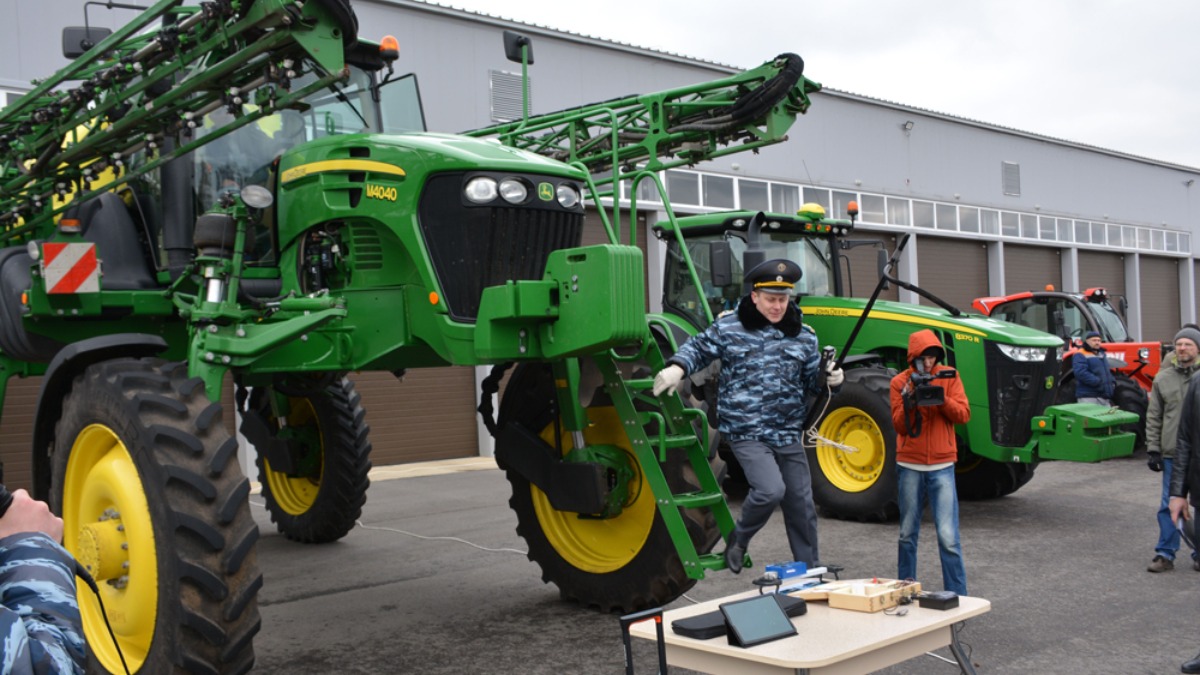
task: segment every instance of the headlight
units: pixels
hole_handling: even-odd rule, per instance
[[[499,183],[499,195],[506,201],[512,204],[519,204],[524,202],[528,195],[528,190],[525,184],[520,180],[513,178],[507,178]]]
[[[1043,347],[1036,347],[1020,346],[996,343],[1001,352],[1011,359],[1023,362],[1034,362],[1044,360],[1047,354],[1047,348]]]
[[[1063,362],[1065,355],[1065,347],[1060,346],[1056,348],[1055,357],[1057,362]]]
[[[481,204],[489,202],[496,198],[498,194],[498,188],[496,180],[492,178],[484,176],[480,176],[472,179],[468,182],[464,190],[464,196],[470,201],[477,204]]]
[[[1148,361],[1150,356],[1150,352],[1149,348],[1143,347],[1138,350],[1138,358],[1144,361]]]
[[[565,208],[572,208],[580,203],[581,197],[579,190],[572,185],[564,183],[558,185],[556,192],[559,204]]]

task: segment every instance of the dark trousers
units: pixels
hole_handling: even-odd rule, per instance
[[[820,561],[818,545],[817,522],[806,452],[801,443],[782,446],[774,446],[754,440],[731,441],[731,448],[746,476],[750,489],[743,503],[735,534],[745,545],[768,521],[776,506],[782,506],[785,526],[793,559],[813,566]]]

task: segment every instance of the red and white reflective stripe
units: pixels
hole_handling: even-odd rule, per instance
[[[94,243],[43,243],[42,248],[42,270],[48,294],[99,293],[99,269]]]

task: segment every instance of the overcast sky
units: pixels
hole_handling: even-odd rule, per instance
[[[445,0],[439,4],[745,68],[756,66],[782,52],[798,52],[806,62],[806,75],[827,87],[1200,169],[1200,3],[1196,0],[909,0],[742,1],[732,0],[609,0],[588,3],[569,0]]]

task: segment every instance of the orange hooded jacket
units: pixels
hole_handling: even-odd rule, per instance
[[[960,378],[934,379],[931,384],[942,387],[945,391],[945,403],[940,406],[926,406],[915,408],[921,416],[920,434],[914,438],[905,434],[905,414],[903,393],[913,373],[912,362],[928,349],[934,347],[945,350],[932,330],[925,329],[910,334],[908,348],[908,360],[910,367],[892,379],[890,387],[890,396],[893,424],[897,433],[897,461],[915,464],[932,465],[956,461],[958,452],[953,425],[967,422],[971,416],[968,401]],[[939,362],[931,371],[935,374],[948,368]]]

